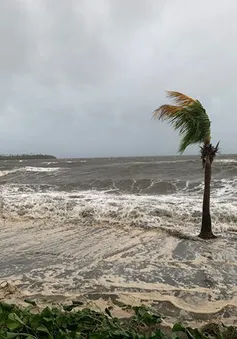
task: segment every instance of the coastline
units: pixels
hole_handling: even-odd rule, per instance
[[[0,155],[0,160],[33,160],[50,159],[58,159],[55,156],[46,154],[19,154],[15,155]]]

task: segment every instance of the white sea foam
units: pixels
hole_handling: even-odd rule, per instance
[[[54,172],[60,170],[60,168],[56,167],[33,167],[27,166],[21,169],[18,170],[29,172]]]
[[[98,225],[109,226],[123,226],[160,228],[165,230],[178,231],[190,233],[195,233],[200,222],[202,201],[201,197],[165,195],[167,196],[146,196],[106,194],[105,192],[89,191],[69,193],[63,192],[55,192],[39,193],[25,190],[21,187],[11,185],[2,187],[2,207],[0,212],[5,219],[12,220],[50,220],[55,223],[60,222],[71,222],[86,225],[94,226]],[[212,217],[214,227],[219,231],[230,229],[237,231],[237,208],[236,204],[221,198],[216,198],[212,200]]]
[[[0,177],[2,177],[15,172],[17,171],[13,169],[14,170],[6,170],[0,171]]]
[[[22,288],[27,288],[27,293],[31,292],[34,300],[41,294],[44,299],[49,301],[52,294],[58,299],[60,295],[65,303],[65,294],[73,300],[79,295],[81,296],[100,292],[103,298],[103,292],[122,297],[123,304],[136,305],[140,303],[152,304],[162,308],[162,312],[174,310],[172,323],[185,314],[188,320],[193,318],[193,312],[199,313],[204,318],[222,313],[224,317],[232,315],[234,324],[236,312],[236,242],[234,238],[220,237],[213,241],[206,241],[198,240],[196,236],[192,241],[171,236],[167,236],[164,232],[132,228],[122,229],[114,227],[112,232],[108,227],[86,227],[77,223],[60,223],[56,221],[52,228],[51,222],[29,220],[29,222],[19,222],[15,223],[8,221],[1,223],[1,233],[0,246],[8,250],[1,253],[1,276],[8,280],[14,280],[15,284]],[[10,298],[15,298],[11,293]],[[111,299],[107,306],[111,305]]]
[[[216,189],[213,193],[213,196],[216,197],[223,197],[223,199],[234,199],[236,198],[237,186],[237,177],[235,177],[231,179],[221,179],[219,183],[220,183],[220,187]]]
[[[6,170],[0,171],[0,177],[6,176],[13,173],[22,172],[55,172],[60,170],[60,168],[56,167],[55,168],[51,167],[35,167],[25,166],[27,167],[13,169],[11,170]]]
[[[237,159],[216,159],[215,162],[220,163],[228,164],[228,163],[232,164],[233,163],[237,163]]]

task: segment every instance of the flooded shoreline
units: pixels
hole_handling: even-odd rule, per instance
[[[233,245],[231,252],[226,246],[226,240],[224,236],[210,242],[199,240],[182,239],[170,236],[160,230],[149,230],[129,228],[93,227],[86,227],[74,224],[62,225],[49,225],[38,222],[28,223],[13,222],[5,221],[1,226],[1,236],[0,243],[1,257],[0,261],[1,281],[9,281],[23,294],[34,296],[40,300],[50,300],[55,297],[60,302],[83,296],[88,301],[92,300],[99,305],[109,302],[113,299],[125,304],[135,304],[144,303],[154,307],[167,316],[170,321],[181,318],[188,323],[195,321],[201,322],[205,319],[223,319],[232,325],[236,322],[235,317],[237,307],[236,278],[237,274],[236,253],[236,238],[228,239],[228,243]]]

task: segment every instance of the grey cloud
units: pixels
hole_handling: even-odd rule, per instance
[[[0,26],[0,38],[1,44],[0,63],[0,67],[1,77],[6,77],[6,80],[9,80],[7,78],[16,73],[23,73],[28,71],[31,52],[34,46],[34,41],[33,37],[30,32],[29,22],[25,6],[19,1],[14,1],[2,0],[0,4],[1,15]]]
[[[221,139],[223,152],[234,152],[237,139],[235,128],[237,121],[235,112],[236,102],[235,98],[237,70],[235,66],[237,55],[236,39],[237,23],[235,19],[237,4],[234,0],[219,2],[213,0],[194,2],[187,0],[146,0],[99,0],[1,0],[0,5],[0,38],[2,44],[0,54],[0,152],[52,152],[59,156],[99,156],[173,154],[177,151],[178,136],[167,126],[151,120],[151,111],[165,101],[164,89],[173,89],[182,91],[201,100],[209,112],[212,120],[213,134],[213,141]],[[195,148],[188,151],[196,152]]]

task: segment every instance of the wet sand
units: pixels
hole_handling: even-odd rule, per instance
[[[33,222],[2,222],[0,226],[1,231],[0,246],[0,281],[9,281],[16,287],[18,292],[4,293],[4,287],[0,293],[0,299],[17,300],[24,300],[25,296],[36,298],[40,303],[57,303],[80,299],[95,303],[101,307],[111,303],[119,306],[123,304],[146,304],[152,306],[168,317],[166,322],[180,320],[190,324],[200,323],[210,320],[219,320],[231,325],[236,323],[235,317],[237,308],[237,290],[236,286],[237,276],[237,238],[233,235],[228,241],[227,249],[225,236],[210,242],[195,239],[183,239],[169,235],[161,230],[107,227],[88,227],[72,224],[53,225],[52,223]]]

